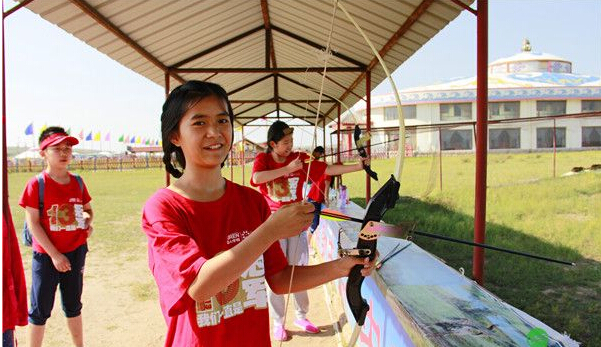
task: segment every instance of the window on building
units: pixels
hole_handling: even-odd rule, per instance
[[[582,127],[582,147],[601,147],[601,127],[596,126],[594,127]]]
[[[581,106],[582,112],[588,112],[601,111],[601,100],[582,100],[582,104]]]
[[[472,120],[472,107],[471,103],[453,103],[451,104],[440,104],[440,117],[441,121],[447,121],[468,120]]]
[[[566,100],[560,100],[558,101],[537,101],[537,117],[541,117],[558,115],[562,115],[566,114]]]
[[[520,148],[520,128],[513,128],[511,129],[489,129],[489,145],[490,149],[511,149]]]
[[[517,100],[516,102],[490,102],[488,105],[488,113],[489,119],[506,119],[519,118],[520,114],[520,104]]]
[[[537,148],[553,148],[553,128],[537,128]],[[561,147],[566,147],[566,127],[556,128],[555,136],[556,138],[556,147],[560,148]]]
[[[442,140],[442,150],[472,150],[472,130],[442,130],[441,134]]]
[[[384,110],[384,121],[394,121],[398,120],[398,116],[397,107],[395,106],[393,107],[385,107]],[[415,119],[416,117],[416,105],[405,105],[407,106],[402,106],[402,110],[404,118],[407,119]]]

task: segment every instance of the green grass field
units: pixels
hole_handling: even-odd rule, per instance
[[[586,346],[601,346],[601,172],[588,172],[567,177],[560,176],[576,166],[588,167],[601,162],[601,151],[561,152],[557,155],[557,177],[553,177],[552,153],[508,154],[489,154],[488,163],[487,215],[486,242],[492,245],[575,262],[575,268],[487,250],[485,269],[485,287],[511,304],[525,311],[561,332],[566,332]],[[402,176],[401,191],[402,198],[395,208],[387,213],[385,220],[392,223],[407,220],[417,222],[420,230],[468,240],[473,239],[474,183],[475,159],[472,154],[442,157],[443,183],[440,189],[438,159],[429,157],[407,158]],[[139,170],[123,172],[81,172],[92,194],[95,213],[95,250],[110,255],[137,252],[145,249],[145,237],[140,230],[141,209],[145,200],[158,188],[164,185],[164,172],[159,170]],[[465,269],[467,276],[472,273],[472,247],[416,236],[414,242],[443,259],[452,267]],[[32,174],[9,174],[9,188],[11,207],[16,228],[20,232],[23,221],[23,211],[16,203],[25,184]],[[363,172],[344,175],[344,182],[349,188],[353,201],[364,206],[365,178]],[[384,182],[394,169],[394,159],[373,161],[372,166]],[[235,182],[242,182],[242,171],[236,167],[233,176]],[[251,165],[245,168],[245,182],[249,180]],[[224,176],[230,179],[230,168],[224,168]],[[379,188],[378,183],[372,182],[372,194]],[[22,247],[23,255],[29,257],[30,249]]]

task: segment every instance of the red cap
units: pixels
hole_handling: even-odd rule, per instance
[[[66,141],[68,145],[74,146],[72,145],[76,145],[80,142],[74,137],[70,136],[66,133],[54,133],[49,136],[43,140],[39,147],[41,151],[42,150],[43,150],[50,146],[57,145],[61,143]]]

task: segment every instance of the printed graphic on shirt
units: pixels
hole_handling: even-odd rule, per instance
[[[289,202],[297,200],[296,193],[298,184],[301,178],[297,176],[295,177],[289,177],[279,178],[273,181],[267,183],[268,193],[272,201],[277,202]]]
[[[83,215],[83,205],[81,204],[63,203],[65,204],[53,204],[47,211],[47,216],[49,217],[50,231],[74,231],[78,229],[85,229],[85,219]]]
[[[263,255],[242,274],[240,278],[232,283],[225,289],[210,299],[196,305],[196,309],[197,323],[198,327],[214,326],[219,324],[222,319],[227,319],[242,314],[244,310],[249,308],[262,309],[267,309],[267,298],[264,274],[265,274]]]

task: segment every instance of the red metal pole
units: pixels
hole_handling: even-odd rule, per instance
[[[553,122],[553,165],[553,176],[555,179],[556,175],[556,154],[557,150],[556,141],[556,120],[554,117]]]
[[[443,187],[443,183],[442,164],[442,142],[441,129],[439,126],[438,130],[439,142],[439,173],[440,189],[442,192]]]
[[[242,185],[245,186],[245,153],[244,134],[244,126],[241,127],[242,139],[242,154],[241,152],[242,160]]]
[[[337,128],[337,163],[341,163],[341,158],[340,154],[341,148],[340,149],[341,133],[341,105],[339,102],[338,105],[337,110],[338,108],[337,123],[338,127]]]
[[[369,69],[366,73],[366,131],[369,133],[371,129],[371,72]],[[371,180],[370,176],[366,173],[366,204],[370,200],[371,196]],[[366,141],[366,147],[367,155],[370,156],[371,154],[370,141]],[[405,139],[399,139],[403,141]]]
[[[165,76],[165,95],[166,99],[168,98],[170,90],[170,77],[168,73],[166,71]],[[170,176],[169,172],[165,171],[165,178],[166,186],[169,186],[170,184]]]
[[[488,0],[477,0],[477,98],[476,102],[477,114],[476,163],[475,194],[474,231],[474,242],[481,243],[485,243],[486,209],[487,149],[487,114],[488,86],[487,81],[488,73],[487,69],[488,53]],[[473,277],[480,285],[484,284],[484,248],[475,247],[473,251]]]

